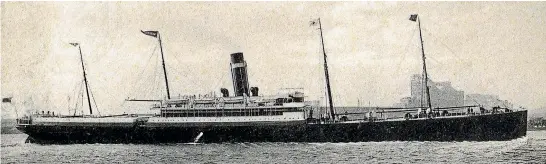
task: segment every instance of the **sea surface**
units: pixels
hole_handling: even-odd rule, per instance
[[[147,144],[86,144],[64,145],[44,145],[25,143],[26,134],[1,134],[1,163],[235,163],[239,164],[246,163],[388,163],[546,163],[546,131],[528,131],[526,137],[508,141],[468,142],[404,142],[400,141],[390,142],[329,143],[237,143],[215,144],[163,144],[159,145]]]

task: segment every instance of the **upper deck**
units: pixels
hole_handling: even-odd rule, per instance
[[[305,103],[304,102],[304,96],[302,92],[295,91],[290,93],[275,95],[277,96],[245,96],[247,95],[231,97],[199,96],[182,96],[162,101],[158,104],[155,104],[152,109],[160,110],[160,117],[216,117],[239,116],[270,116],[283,115],[284,112],[304,112]]]

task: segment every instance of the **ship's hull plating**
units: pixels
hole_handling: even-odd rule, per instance
[[[308,124],[304,122],[292,124],[273,125],[224,126],[168,127],[124,126],[113,127],[109,126],[38,126],[34,125],[18,126],[18,129],[29,135],[28,141],[39,143],[183,143],[194,142],[195,138],[202,132],[202,136],[198,142],[210,143],[215,142],[355,142],[378,141],[476,141],[509,140],[525,136],[527,124],[527,110],[509,113],[463,117],[439,118],[413,120],[395,121],[349,123],[319,124]]]

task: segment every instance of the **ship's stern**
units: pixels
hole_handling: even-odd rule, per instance
[[[528,121],[527,119],[528,111],[526,110],[522,111],[516,111],[518,112],[520,116],[519,117],[520,121],[518,122],[520,122],[519,127],[519,137],[521,137],[526,136],[527,130],[528,125],[527,127]]]

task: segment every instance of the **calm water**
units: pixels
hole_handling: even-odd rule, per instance
[[[111,144],[48,145],[24,144],[25,134],[1,134],[1,145],[1,163],[517,163],[546,163],[546,131],[529,131],[527,137],[509,141],[473,142],[373,142],[351,143],[250,143],[228,144],[176,144],[154,145]]]

